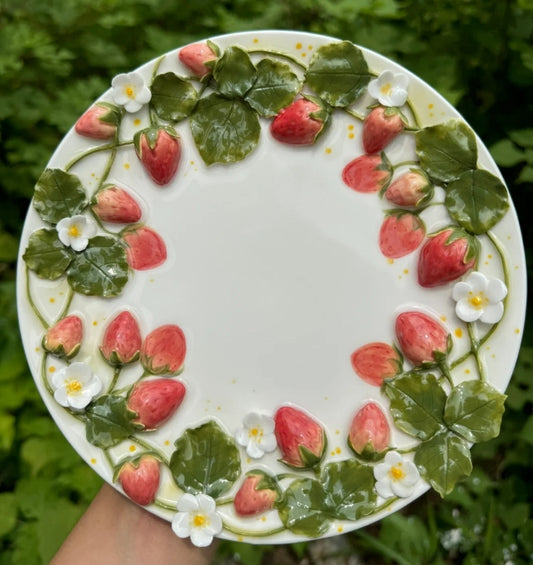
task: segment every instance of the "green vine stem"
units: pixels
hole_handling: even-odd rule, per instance
[[[90,149],[75,157],[66,165],[64,167],[65,172],[67,172],[84,159],[89,156],[96,153],[112,150],[114,148],[118,148],[133,145],[133,140],[129,140],[116,143],[101,145]]]
[[[67,291],[68,293],[66,298],[65,303],[62,309],[58,315],[56,319],[56,323],[62,319],[66,316],[69,310],[74,296],[74,292],[70,286],[69,286]]]
[[[157,456],[164,465],[169,466],[169,462],[165,454],[164,454],[157,448],[156,448],[136,435],[129,435],[129,439],[144,449],[153,453]]]
[[[49,329],[50,325],[46,319],[42,315],[34,302],[31,290],[31,285],[29,269],[26,265],[25,271],[26,285],[26,293],[28,301],[33,312],[38,319],[45,330]]]
[[[122,366],[116,366],[114,369],[113,377],[111,382],[107,390],[107,393],[110,394],[114,392],[115,392],[115,387],[120,376],[122,368]]]
[[[231,525],[227,521],[223,521],[223,528],[229,532],[235,535],[245,537],[252,537],[261,538],[271,536],[280,533],[284,532],[286,529],[283,525],[269,530],[261,531],[248,530]]]
[[[54,391],[49,381],[47,371],[47,366],[48,352],[44,352],[42,356],[41,365],[41,372],[42,380],[49,394],[53,397]]]
[[[177,510],[176,504],[170,504],[161,500],[161,499],[157,498],[153,501],[153,505],[162,509],[174,512],[178,511]]]
[[[486,379],[484,367],[481,359],[479,353],[480,343],[475,335],[474,329],[472,323],[467,323],[467,329],[471,345],[471,351],[474,357],[478,371],[479,377],[481,381],[485,381]]]

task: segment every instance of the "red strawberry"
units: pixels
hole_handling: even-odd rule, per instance
[[[75,130],[78,134],[95,139],[110,139],[114,137],[116,133],[118,123],[120,119],[120,113],[117,107],[108,103],[99,102],[94,105],[85,112],[78,120],[75,125]]]
[[[387,187],[392,176],[392,166],[384,154],[379,155],[363,155],[353,160],[344,167],[342,174],[342,179],[347,186],[358,192],[366,193],[377,192]]]
[[[302,411],[289,406],[285,406],[278,409],[275,415],[275,433],[278,445],[282,455],[282,462],[292,467],[303,469],[312,468],[319,464],[324,454],[326,446],[326,436],[320,424]]]
[[[139,159],[154,182],[159,185],[164,185],[169,183],[177,172],[181,156],[181,139],[175,130],[169,126],[164,127],[150,127],[136,133],[134,137],[134,144],[136,153]]]
[[[145,339],[142,345],[141,352],[141,363],[146,370],[153,374],[165,374],[176,375],[182,371],[186,352],[186,343],[185,336],[181,328],[176,325],[168,324],[159,327],[152,331]]]
[[[166,247],[164,242],[160,235],[151,228],[144,226],[132,228],[125,231],[122,235],[122,239],[127,244],[126,255],[127,261],[131,268],[138,270],[147,270],[158,266],[165,262],[167,255]]]
[[[419,169],[412,169],[393,181],[387,190],[384,195],[386,199],[399,206],[414,207],[420,207],[433,197],[434,188],[425,173]]]
[[[272,477],[259,470],[255,470],[249,472],[234,498],[234,505],[236,513],[241,516],[249,516],[258,514],[266,511],[272,509],[279,495],[279,490]]]
[[[217,55],[209,45],[205,43],[196,43],[183,47],[178,54],[179,60],[195,75],[200,78],[203,77],[211,72],[211,67],[205,64],[217,59]]]
[[[327,119],[327,115],[323,107],[314,101],[306,98],[300,98],[285,108],[281,110],[271,123],[270,130],[273,137],[280,142],[293,145],[310,145],[314,144],[318,136],[322,132]]]
[[[423,287],[433,287],[445,284],[458,278],[471,269],[475,267],[479,253],[479,245],[478,240],[460,228],[450,227],[430,235],[420,252],[418,262],[418,282]]]
[[[75,315],[71,315],[64,318],[59,321],[47,331],[43,339],[42,344],[46,351],[53,354],[58,357],[64,357],[69,359],[75,356],[78,352],[80,348],[83,335],[83,327],[81,319]]]
[[[379,243],[380,249],[383,255],[388,258],[397,258],[402,257],[412,252],[419,247],[423,240],[425,235],[425,226],[419,216],[409,212],[396,210],[389,213],[382,224],[379,236]]]
[[[142,340],[138,324],[136,320],[131,313],[126,310],[120,313],[110,322],[105,331],[100,348],[102,355],[109,364],[119,366],[133,362],[139,358]]]
[[[402,371],[402,360],[401,356],[397,350],[386,343],[374,342],[365,345],[356,350],[351,357],[351,363],[354,370],[359,377],[364,381],[374,386],[381,386],[384,379],[394,377]]]
[[[367,402],[355,415],[351,424],[348,441],[350,446],[356,454],[368,460],[374,460],[380,456],[389,446],[390,440],[390,427],[383,411],[377,403],[373,402]]]
[[[367,115],[364,121],[363,126],[362,140],[364,149],[367,154],[373,154],[381,152],[386,146],[402,132],[405,126],[405,122],[399,110],[393,107],[389,107],[377,106]]]
[[[140,505],[148,505],[154,501],[160,482],[160,463],[156,458],[150,455],[143,455],[123,464],[118,473],[118,478],[125,493],[135,502]]]
[[[127,401],[127,407],[131,410],[137,413],[134,423],[138,423],[143,425],[146,430],[154,430],[168,420],[182,403],[186,390],[183,383],[165,378],[161,379],[137,382],[133,387]]]
[[[421,312],[412,311],[402,313],[396,318],[395,329],[396,336],[401,349],[406,357],[415,365],[432,364],[439,360],[438,358],[444,356],[449,352],[451,345],[451,339],[447,330],[431,317]]]
[[[97,216],[104,222],[117,223],[135,223],[139,221],[142,213],[139,205],[135,199],[127,192],[123,189],[112,185],[108,185],[98,192],[95,197],[92,209]]]

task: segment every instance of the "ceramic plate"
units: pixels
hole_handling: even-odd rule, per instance
[[[118,78],[63,139],[38,182],[24,228],[18,278],[20,324],[27,356],[37,386],[56,424],[88,464],[108,482],[171,523],[177,534],[204,546],[215,536],[257,543],[283,543],[338,534],[365,526],[406,505],[432,487],[443,496],[471,472],[470,446],[498,435],[505,394],[519,348],[525,308],[526,274],[518,220],[500,175],[482,142],[449,104],[416,76],[385,58],[345,41],[305,33],[266,31],[222,36],[170,53]]]

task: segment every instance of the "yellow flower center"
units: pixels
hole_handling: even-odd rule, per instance
[[[203,514],[196,514],[193,519],[193,523],[194,527],[203,527],[209,524],[208,517]]]
[[[391,92],[392,88],[392,84],[389,82],[381,86],[380,90],[381,94],[385,95],[389,95]]]
[[[133,87],[132,86],[128,86],[126,87],[125,88],[125,94],[130,98],[134,98],[135,96],[135,91]]]
[[[474,294],[471,290],[469,293],[469,298],[468,300],[471,306],[476,309],[480,309],[484,307],[488,302],[487,298],[485,297],[483,292],[482,291],[477,294]]]
[[[402,467],[402,463],[401,462],[396,465],[391,467],[390,472],[391,479],[394,481],[402,480],[406,476],[405,472]]]
[[[77,224],[74,224],[70,226],[68,233],[69,233],[70,237],[78,237],[81,235],[81,231],[78,227]]]
[[[83,387],[79,380],[75,379],[70,379],[65,382],[66,387],[66,390],[68,395],[74,395],[78,393],[82,390]]]
[[[263,435],[263,430],[260,428],[254,427],[249,430],[249,436],[250,438],[254,438],[257,443],[260,443]]]

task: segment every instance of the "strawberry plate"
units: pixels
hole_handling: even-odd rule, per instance
[[[503,180],[483,143],[463,119],[440,95],[403,67],[347,41],[299,32],[264,31],[220,36],[174,50],[132,72],[110,77],[110,88],[79,119],[60,144],[37,182],[23,232],[18,277],[18,308],[25,351],[38,388],[50,412],[69,442],[100,476],[137,503],[167,520],[176,534],[204,547],[216,536],[255,543],[283,543],[335,535],[368,525],[414,501],[431,487],[444,497],[472,471],[470,448],[499,434],[506,389],[518,354],[525,312],[526,270],[518,221]]]

